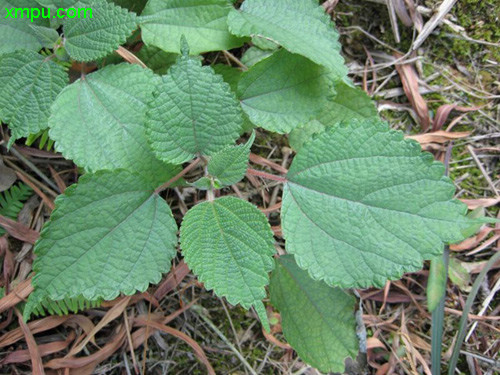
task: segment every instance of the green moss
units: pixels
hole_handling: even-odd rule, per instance
[[[464,28],[467,36],[475,40],[484,42],[497,43],[500,39],[500,27],[498,27],[498,16],[500,13],[500,3],[496,0],[463,0],[456,3],[450,14],[455,18],[453,22]],[[443,26],[438,37],[432,37],[436,43],[432,44],[432,51],[435,56],[451,64],[455,58],[468,67],[473,59],[478,59],[479,61],[492,60],[496,61],[500,60],[500,48],[470,41],[464,39],[457,33],[447,26]],[[432,6],[433,1],[427,1],[425,5]]]

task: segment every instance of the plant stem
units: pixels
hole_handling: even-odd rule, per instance
[[[163,184],[154,191],[157,195],[158,194],[180,179],[181,178],[188,173],[198,165],[202,158],[198,158],[194,160],[178,174]]]
[[[264,178],[280,182],[285,183],[288,181],[286,178],[279,176],[278,176],[261,171],[250,168],[247,169],[247,174]]]

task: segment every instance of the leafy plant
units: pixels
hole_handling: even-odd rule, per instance
[[[378,286],[422,267],[422,261],[441,255],[444,244],[463,240],[474,226],[486,219],[467,218],[465,205],[454,199],[454,184],[444,174],[444,167],[418,145],[380,121],[372,101],[349,81],[337,34],[329,17],[315,0],[245,0],[239,10],[228,0],[149,0],[140,16],[108,0],[63,1],[2,0],[1,12],[10,6],[92,6],[94,19],[64,18],[60,36],[58,23],[0,17],[0,36],[18,29],[0,49],[0,119],[9,125],[13,140],[48,130],[57,150],[87,172],[55,201],[56,206],[35,247],[34,289],[24,310],[24,318],[44,311],[63,313],[147,289],[150,283],[158,283],[177,253],[177,224],[161,192],[177,183],[188,184],[180,178],[203,163],[205,174],[189,184],[207,192],[207,199],[188,210],[180,225],[180,248],[186,262],[207,288],[234,304],[255,309],[266,331],[270,328],[264,304],[271,271],[270,301],[281,313],[284,334],[303,359],[322,371],[343,371],[345,358],[357,356],[358,348],[354,315],[355,301],[348,288]],[[286,177],[261,174],[283,184],[281,223],[288,255],[277,256],[272,231],[265,215],[253,204],[232,196],[215,197],[214,191],[243,180],[256,131],[245,143],[235,144],[241,134],[256,126],[280,134],[290,133],[290,143],[297,151]],[[123,63],[104,65],[103,60],[122,44],[140,26],[144,45],[138,54],[149,68]],[[250,64],[247,72],[221,65],[207,66],[198,54],[238,47],[252,43],[242,60]],[[63,60],[84,62],[100,60],[100,69],[69,83]],[[38,53],[42,47],[55,52],[47,57]],[[139,47],[136,33],[131,43]],[[134,2],[120,1],[126,7]],[[191,163],[181,171],[183,162]]]
[[[16,220],[18,215],[22,209],[25,201],[32,195],[32,189],[28,186],[20,182],[19,184],[11,186],[9,189],[0,194],[0,215],[4,216],[10,219]],[[5,230],[0,226],[0,236],[5,235]]]

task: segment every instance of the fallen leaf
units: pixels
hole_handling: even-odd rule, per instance
[[[409,64],[396,64],[396,69],[400,77],[403,87],[405,93],[417,115],[423,132],[425,132],[429,129],[430,123],[430,118],[427,104],[419,91],[418,77],[415,68]],[[395,58],[400,58],[403,56],[396,54]]]
[[[16,173],[12,169],[5,166],[2,159],[0,159],[0,192],[4,191],[10,188],[14,183],[17,179]]]
[[[415,135],[407,136],[404,138],[412,139],[418,141],[422,145],[433,143],[437,143],[441,144],[447,142],[451,140],[459,139],[468,137],[471,134],[468,132],[455,132],[439,131],[435,132]]]

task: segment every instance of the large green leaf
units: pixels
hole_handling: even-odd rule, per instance
[[[59,37],[57,31],[49,28],[49,23],[47,19],[43,18],[29,18],[36,15],[31,13],[31,8],[37,8],[42,16],[42,9],[45,15],[47,15],[48,10],[40,7],[38,3],[33,0],[0,0],[0,55],[13,52],[20,50],[28,50],[37,51],[44,47],[52,47]]]
[[[80,61],[89,61],[98,59],[104,57],[125,42],[127,38],[137,26],[135,13],[128,12],[127,10],[115,5],[104,0],[91,0],[89,8],[91,11],[92,16],[71,18],[65,19],[63,30],[65,38],[65,47],[69,55],[74,59]]]
[[[246,0],[238,11],[233,9],[227,17],[230,31],[239,36],[260,36],[270,38],[287,49],[291,52],[300,54],[319,64],[329,68],[339,79],[347,75],[347,69],[344,64],[344,60],[340,54],[341,45],[338,41],[338,35],[329,17],[315,0]]]
[[[299,268],[292,255],[286,255],[276,259],[276,267],[271,276],[270,289],[271,303],[281,312],[282,326],[285,337],[303,360],[323,372],[344,372],[344,360],[349,357],[355,359],[357,355],[359,346],[356,334],[356,322],[354,313],[356,300],[341,289],[330,287],[323,282],[311,279],[307,272]]]
[[[373,119],[378,118],[378,113],[373,101],[365,92],[358,88],[349,85],[343,82],[336,82],[335,87],[336,95],[334,99],[330,100],[317,117],[309,122],[296,128],[290,133],[289,140],[290,146],[298,151],[303,145],[312,139],[313,135],[322,132],[327,128],[335,126],[344,121],[356,120]]]
[[[178,53],[181,47],[180,43],[181,35],[185,36],[191,48],[191,54],[198,54],[204,52],[229,49],[241,46],[245,40],[229,33],[226,21],[228,13],[233,8],[229,0],[150,0],[143,11],[141,19],[142,38],[146,44],[154,45],[168,52]]]
[[[163,181],[174,172],[170,166],[166,166],[156,158],[150,148],[146,138],[145,129],[147,102],[151,99],[157,77],[149,70],[133,65],[124,63],[117,65],[109,65],[74,82],[63,90],[52,107],[52,114],[49,120],[50,130],[50,137],[56,141],[56,150],[60,151],[66,158],[74,160],[76,164],[90,171],[122,168],[137,172],[157,183]]]
[[[443,252],[443,243],[461,241],[464,237],[463,231],[470,227],[472,220],[465,218],[466,206],[453,198],[455,188],[451,180],[444,176],[444,165],[434,161],[431,154],[422,153],[418,143],[410,140],[404,140],[401,132],[389,130],[388,125],[373,119],[362,122],[352,121],[327,130],[302,148],[295,158],[288,173],[288,181],[285,185],[282,209],[282,226],[288,252],[293,254],[300,267],[307,270],[314,279],[325,280],[328,284],[349,287],[383,286],[387,279],[397,279],[405,272],[415,271],[421,268],[423,260],[432,258]]]
[[[268,272],[273,269],[273,261],[272,256],[275,252],[273,234],[265,216],[252,204],[234,197],[224,197],[211,201],[207,201],[193,207],[185,216],[180,230],[180,239],[182,251],[187,264],[204,284],[207,289],[213,289],[217,295],[226,297],[231,304],[240,304],[247,309],[252,305],[263,311],[262,299],[266,297],[265,287],[269,282]],[[265,316],[261,316],[265,323]]]
[[[47,128],[51,105],[59,93],[67,85],[68,76],[64,68],[45,57],[33,51],[18,51],[13,53],[0,56],[0,120],[9,125],[12,135],[11,142],[18,138],[27,136],[32,133],[36,133]]]
[[[254,124],[269,130],[281,133],[287,133],[297,126],[309,120],[320,112],[326,104],[329,93],[333,91],[333,80],[327,69],[299,55],[290,53],[283,48],[271,56],[259,62],[242,75],[238,85],[238,95],[243,109]]]
[[[36,259],[33,266],[35,274],[32,282],[35,289],[34,294],[30,296],[25,316],[29,317],[30,312],[41,302],[48,299],[55,301],[82,296],[89,300],[103,299],[108,300],[114,299],[121,293],[129,295],[146,289],[150,283],[158,283],[163,274],[169,271],[171,259],[176,255],[177,227],[167,203],[154,192],[155,185],[148,182],[139,176],[125,171],[102,171],[95,174],[87,174],[80,178],[79,183],[68,188],[65,193],[56,199],[56,209],[52,212],[51,219],[41,232],[41,237],[35,246]]]
[[[168,75],[164,76],[157,88],[154,100],[150,101],[148,116],[148,134],[151,145],[156,154],[160,159],[173,163],[181,163],[191,159],[197,154],[209,155],[233,143],[238,137],[242,124],[242,114],[239,104],[227,83],[208,66],[202,66],[199,59],[189,57],[185,49],[184,54],[179,58],[176,64],[169,69]]]

